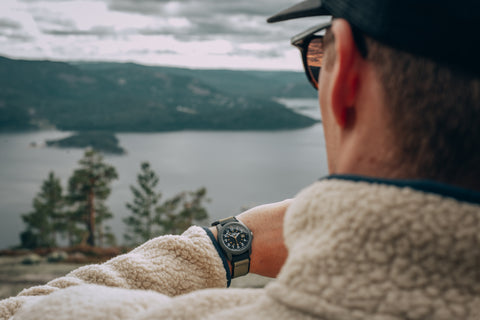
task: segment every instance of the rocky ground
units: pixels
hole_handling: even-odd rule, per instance
[[[24,288],[46,283],[47,282],[57,277],[61,276],[82,265],[69,263],[53,263],[41,262],[37,264],[28,265],[22,264],[24,257],[14,257],[2,256],[0,259],[0,299],[15,295]]]
[[[82,263],[66,263],[64,262],[50,263],[43,257],[38,263],[30,264],[22,264],[26,256],[0,256],[0,300],[15,295],[25,288],[43,284],[55,278],[62,276],[75,269],[83,265]],[[232,280],[232,287],[250,287],[256,288],[265,286],[271,279],[250,274],[244,277],[239,278]]]

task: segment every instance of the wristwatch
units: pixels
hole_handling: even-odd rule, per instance
[[[253,235],[249,228],[244,224],[234,217],[230,217],[225,219],[219,220],[212,223],[212,226],[216,226],[217,230],[217,238],[221,248],[231,263],[232,269],[232,278],[234,278],[245,275],[249,272],[250,264],[250,258]]]

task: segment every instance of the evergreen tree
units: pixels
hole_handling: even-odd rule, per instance
[[[179,234],[179,228],[178,209],[181,205],[185,198],[185,191],[176,195],[171,198],[166,200],[160,205],[156,209],[156,213],[157,213],[155,222],[159,225],[162,226],[163,234]]]
[[[131,215],[122,220],[127,226],[127,231],[124,235],[125,239],[131,244],[137,244],[148,240],[158,235],[170,233],[177,234],[181,233],[193,224],[200,224],[205,222],[208,218],[208,213],[204,206],[204,202],[209,201],[206,197],[207,192],[206,188],[201,188],[196,191],[190,192],[182,192],[159,204],[162,193],[156,190],[159,182],[159,177],[151,168],[148,162],[141,163],[141,171],[137,176],[137,182],[138,186],[130,186],[133,196],[133,202],[125,205],[131,211]]]
[[[127,226],[127,231],[124,236],[127,241],[131,244],[137,244],[146,241],[159,234],[158,226],[155,208],[162,195],[161,192],[155,190],[159,182],[159,177],[150,166],[149,162],[143,162],[141,165],[141,171],[137,176],[137,181],[138,187],[131,185],[130,188],[133,194],[134,198],[132,203],[127,203],[126,206],[132,213],[129,217],[122,219]]]
[[[70,246],[73,246],[82,242],[82,239],[86,239],[85,235],[86,235],[84,227],[84,223],[78,224],[82,221],[80,216],[82,211],[78,209],[80,205],[74,205],[69,208],[65,213],[64,225],[63,230],[64,230],[63,234],[68,240]],[[67,196],[67,203],[71,203],[70,196]]]
[[[84,224],[86,229],[80,242],[95,246],[98,239],[101,243],[106,231],[102,228],[104,220],[111,218],[113,216],[103,202],[110,196],[111,190],[110,185],[113,180],[118,178],[117,170],[114,167],[103,162],[103,158],[101,154],[91,149],[87,149],[83,157],[79,162],[80,168],[74,171],[73,175],[69,178],[69,193],[68,198],[73,208],[71,214],[71,218],[75,223],[79,222]],[[96,226],[101,226],[97,229],[96,230]]]
[[[202,188],[191,192],[183,192],[178,194],[170,199],[166,200],[162,205],[157,208],[159,222],[164,228],[164,233],[181,234],[189,227],[194,224],[204,224],[209,218],[208,212],[204,206],[204,203],[210,201],[210,199],[206,198],[207,192],[207,188]]]
[[[97,244],[101,247],[105,245],[110,246],[116,246],[116,240],[115,235],[111,232],[111,227],[103,223],[105,220],[113,218],[113,214],[109,209],[103,202],[97,201],[96,216],[95,215],[96,223],[95,229],[96,233]]]
[[[28,214],[22,216],[23,221],[27,224],[27,229],[21,235],[22,246],[27,248],[46,247],[53,247],[57,246],[57,233],[62,229],[64,214],[63,210],[64,206],[64,199],[62,193],[62,187],[59,179],[55,177],[54,173],[50,171],[48,178],[43,183],[40,191],[33,200],[33,211]]]

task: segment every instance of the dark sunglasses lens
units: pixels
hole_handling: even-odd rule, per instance
[[[319,88],[318,87],[318,81],[320,70],[322,63],[324,51],[323,44],[323,38],[313,38],[310,42],[308,46],[307,53],[307,58],[308,72],[310,73],[311,79],[314,83],[315,87]]]

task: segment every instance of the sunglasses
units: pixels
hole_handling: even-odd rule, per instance
[[[318,79],[324,56],[324,34],[316,34],[322,31],[326,31],[331,26],[331,22],[315,26],[291,38],[291,44],[299,49],[301,53],[304,69],[307,77],[309,81],[316,90],[318,90]]]
[[[307,77],[309,81],[316,90],[318,90],[318,82],[320,70],[322,66],[324,55],[324,36],[327,29],[331,27],[331,22],[315,26],[291,38],[291,44],[299,49],[301,53],[304,69]],[[360,54],[363,58],[367,58],[368,52],[367,44],[361,31],[352,25],[351,26],[353,37],[357,48]],[[316,34],[322,32],[323,30],[323,34]]]

